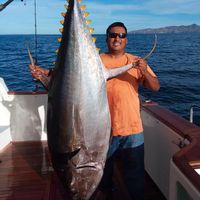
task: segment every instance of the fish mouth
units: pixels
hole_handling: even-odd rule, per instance
[[[78,165],[73,164],[75,170],[76,168],[77,170],[80,169],[88,168],[93,169],[99,169],[99,163],[95,163],[97,162],[93,163],[92,163],[80,165],[76,166]]]
[[[79,150],[78,148],[75,152],[71,153],[71,159],[70,157],[69,162],[71,166],[71,168],[73,168],[75,170],[87,169],[96,170],[101,170],[102,168],[102,164],[98,162],[94,162],[92,158],[89,156],[87,151],[83,151],[85,150],[81,148]]]

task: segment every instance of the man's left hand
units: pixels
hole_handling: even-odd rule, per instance
[[[145,74],[147,71],[147,64],[146,60],[145,60],[141,58],[140,58],[136,61],[135,66],[135,68],[140,70],[140,72],[142,75],[146,75]]]

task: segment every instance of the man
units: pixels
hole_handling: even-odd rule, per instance
[[[125,182],[130,195],[131,199],[138,200],[144,199],[144,140],[142,124],[140,114],[140,104],[138,94],[138,87],[140,83],[146,87],[153,91],[158,91],[160,87],[159,81],[153,72],[147,64],[146,61],[136,56],[134,56],[125,52],[125,48],[127,44],[127,30],[123,23],[119,22],[115,22],[108,27],[106,33],[107,37],[106,40],[108,48],[108,53],[101,54],[101,58],[106,68],[111,68],[123,66],[130,63],[134,63],[136,66],[125,73],[117,77],[107,81],[107,90],[112,126],[112,138],[107,157],[105,168],[104,175],[100,184],[99,189],[103,191],[110,191],[113,187],[112,181],[113,165],[113,161],[116,156],[120,157],[120,161],[122,162]]]
[[[109,69],[123,66],[133,62],[134,66],[135,67],[118,76],[107,81],[107,92],[112,124],[112,135],[103,177],[98,189],[104,193],[108,193],[113,190],[112,176],[113,174],[113,165],[115,157],[119,157],[123,166],[124,178],[127,189],[130,195],[131,199],[138,200],[144,199],[144,140],[142,123],[140,115],[140,106],[138,90],[139,84],[144,86],[153,91],[158,91],[160,87],[159,81],[145,60],[133,55],[126,53],[125,50],[128,40],[127,39],[127,30],[124,24],[120,22],[115,22],[108,27],[106,33],[106,39],[108,50],[108,52],[100,55],[105,67]],[[49,71],[38,67],[33,69],[30,64],[30,70],[34,77],[40,79],[40,76],[44,76],[49,74]]]

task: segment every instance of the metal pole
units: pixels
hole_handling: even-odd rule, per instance
[[[200,106],[198,106],[194,105],[190,107],[190,122],[193,123],[193,117],[194,109],[200,109]]]
[[[190,110],[190,122],[193,123],[193,107],[191,107]]]
[[[34,13],[35,27],[35,54],[36,64],[37,62],[37,49],[38,42],[37,38],[38,40],[37,35],[37,7],[36,0],[34,0]]]

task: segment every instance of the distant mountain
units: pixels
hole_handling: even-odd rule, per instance
[[[158,28],[152,29],[154,28],[141,29],[139,30],[131,31],[128,33],[133,34],[138,33],[142,34],[155,33],[200,33],[200,26],[196,24],[191,24],[193,25],[186,25],[188,26],[183,25],[179,26],[170,26]]]

